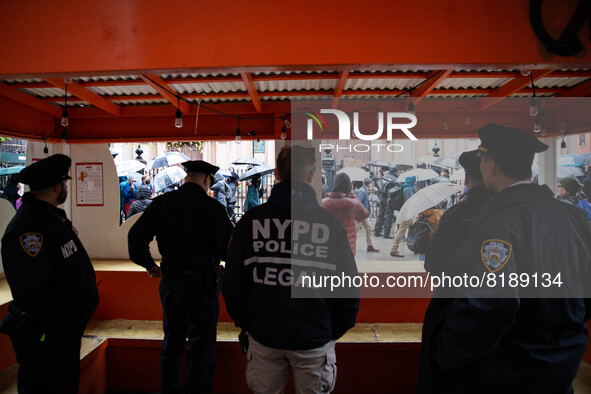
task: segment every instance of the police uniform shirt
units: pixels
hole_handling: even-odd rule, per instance
[[[156,235],[159,250],[162,256],[163,269],[167,266],[172,269],[189,266],[194,266],[199,270],[203,259],[213,258],[219,261],[225,257],[227,246],[233,227],[226,210],[221,204],[209,196],[198,184],[187,182],[178,189],[155,198],[129,231],[128,240],[130,259],[135,263],[142,266],[148,270],[156,265],[149,251],[149,244]],[[164,271],[165,279],[168,274]]]
[[[589,276],[588,263],[591,257],[587,243],[591,236],[591,229],[584,215],[576,209],[556,200],[548,187],[531,184],[519,184],[499,192],[474,219],[468,236],[449,261],[449,275],[467,275],[487,279],[489,274],[496,274],[496,284],[452,289],[449,311],[435,340],[434,358],[442,370],[459,374],[463,389],[489,393],[508,389],[513,392],[550,393],[566,393],[587,345],[586,308],[583,299],[583,287]],[[549,274],[552,281],[560,274],[561,287],[556,284],[549,290],[540,286],[519,287],[501,286],[500,275],[520,274],[527,273],[533,284],[533,274]]]
[[[81,335],[87,323],[98,304],[98,294],[95,275],[90,259],[64,211],[46,202],[37,199],[29,192],[23,196],[23,204],[9,224],[2,239],[2,257],[5,274],[16,305],[22,311],[26,311],[45,322],[47,339],[52,336]]]

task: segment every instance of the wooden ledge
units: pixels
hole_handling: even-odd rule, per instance
[[[10,289],[6,280],[1,278],[0,283],[0,305],[3,305],[8,303],[13,300],[12,295]],[[4,316],[0,316],[0,320],[2,317]]]
[[[338,342],[349,343],[420,343],[422,323],[376,323],[370,324],[360,323],[346,333]],[[162,321],[129,320],[119,319],[117,320],[92,320],[88,325],[85,332],[86,336],[105,338],[144,339],[163,340]],[[217,342],[236,342],[240,330],[229,322],[218,322]]]

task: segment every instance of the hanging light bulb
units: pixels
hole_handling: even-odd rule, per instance
[[[183,127],[183,123],[182,116],[180,109],[178,109],[176,110],[175,119],[175,127],[177,128],[181,128]]]
[[[472,115],[470,114],[468,114],[468,116],[465,120],[464,122],[465,126],[469,126],[469,125],[471,121]]]
[[[287,132],[286,127],[287,126],[283,125],[280,137],[281,137],[281,139],[285,140],[287,136]]]
[[[530,102],[529,113],[530,116],[534,117],[538,115],[539,111],[537,103],[537,99],[534,97],[533,97]]]
[[[241,131],[239,127],[236,132],[235,141],[238,144],[240,144],[242,140],[241,135]]]
[[[236,131],[235,142],[236,144],[240,144],[242,140],[241,135],[240,122],[241,118],[239,116],[238,119],[238,127]]]
[[[412,89],[410,89],[409,92],[409,97],[408,112],[411,114],[416,116],[416,114],[415,107],[412,101]]]
[[[535,134],[536,133],[540,133],[542,129],[541,124],[539,120],[540,119],[536,119],[533,130]]]
[[[286,115],[281,117],[283,121],[285,127],[290,128],[291,128],[291,124],[288,119],[287,121]]]
[[[66,108],[63,108],[61,120],[60,122],[61,126],[66,127],[69,125],[69,119],[68,112]]]
[[[566,120],[563,118],[560,125],[560,132],[564,134],[566,133]]]
[[[543,137],[547,136],[547,130],[545,124],[542,124],[541,129],[540,135]]]
[[[66,127],[69,125],[69,118],[67,108],[67,100],[68,96],[67,95],[68,84],[66,81],[65,90],[65,101],[64,108],[62,112],[62,117],[60,122],[61,126]]]
[[[522,69],[521,71],[521,75],[525,77],[530,75],[531,74],[531,70],[527,69]]]
[[[448,125],[445,118],[440,119],[442,120],[443,129],[447,131],[448,129]]]
[[[561,148],[564,149],[567,147],[566,143],[564,139],[564,137],[561,143]]]
[[[49,153],[48,149],[45,138],[44,140],[44,144],[45,144],[43,151],[43,157],[46,158],[49,156]]]

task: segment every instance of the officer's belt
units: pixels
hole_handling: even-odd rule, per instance
[[[214,267],[214,258],[208,259],[204,258],[204,259],[198,262],[183,262],[176,260],[172,262],[163,260],[161,264],[161,268],[165,273],[167,272],[175,274],[179,274],[188,275],[195,277],[197,281],[201,281],[206,280],[211,271]]]

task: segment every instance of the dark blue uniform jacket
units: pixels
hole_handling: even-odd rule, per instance
[[[268,347],[284,349],[300,350],[316,348],[340,337],[355,324],[359,301],[357,289],[336,294],[320,289],[303,290],[299,285],[303,275],[357,275],[357,270],[345,229],[333,215],[319,206],[313,189],[308,184],[296,183],[281,182],[274,186],[268,202],[247,212],[236,226],[229,249],[222,287],[223,295],[230,315],[237,325],[248,331],[259,342]],[[340,298],[328,298],[337,294]],[[298,298],[296,293],[307,298]]]
[[[36,198],[27,192],[23,197],[23,204],[9,224],[2,239],[2,257],[4,269],[15,303],[19,310],[29,312],[44,325],[46,339],[76,336],[81,336],[90,318],[98,304],[98,294],[94,269],[84,248],[64,211]]]
[[[473,220],[469,234],[447,263],[446,274],[483,276],[496,275],[496,285],[485,284],[481,287],[463,287],[436,291],[435,297],[451,298],[447,313],[432,334],[432,358],[450,379],[442,382],[434,392],[473,393],[568,393],[587,344],[587,328],[584,322],[590,317],[587,303],[591,257],[589,245],[591,229],[583,211],[554,199],[549,187],[532,184],[520,184],[504,190],[493,197]],[[529,278],[529,286],[508,286],[509,274],[526,274]],[[501,274],[505,275],[505,285],[501,286]],[[534,273],[538,276],[534,286]],[[542,283],[552,285],[545,288]]]

